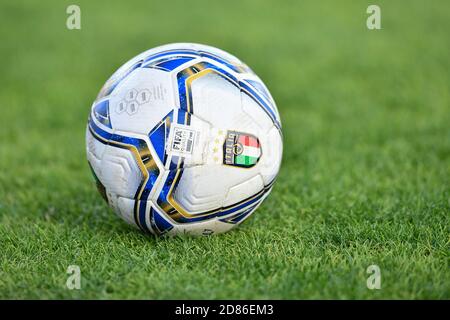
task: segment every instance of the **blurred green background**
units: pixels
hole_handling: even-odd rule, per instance
[[[407,298],[450,298],[449,250],[450,174],[450,142],[449,57],[450,3],[446,1],[181,1],[111,1],[1,1],[0,6],[0,246],[0,298],[128,298],[149,299],[220,298],[274,298],[278,299],[317,298]],[[147,237],[126,225],[109,210],[97,193],[85,157],[84,135],[89,107],[105,80],[124,62],[148,48],[171,42],[197,42],[219,47],[241,58],[264,80],[276,100],[282,118],[284,135],[284,155],[282,169],[272,194],[249,220],[235,231],[219,237],[159,239]],[[81,30],[66,29],[66,7],[72,3],[81,7]],[[367,5],[380,5],[382,30],[367,30]],[[66,289],[67,266],[80,265],[82,290]],[[366,268],[374,263],[381,268],[381,290],[368,290]]]

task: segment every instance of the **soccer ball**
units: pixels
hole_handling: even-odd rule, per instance
[[[282,156],[282,139],[280,118],[275,102],[264,84],[247,66],[235,57],[219,49],[199,44],[179,43],[153,48],[133,58],[116,71],[104,85],[92,106],[86,132],[87,157],[101,195],[121,218],[144,231],[157,235],[175,235],[180,234],[207,235],[225,232],[240,224],[249,217],[269,194],[278,173]]]

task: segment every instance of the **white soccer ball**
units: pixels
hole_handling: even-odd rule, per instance
[[[115,72],[103,87],[92,106],[86,133],[87,157],[100,192],[108,203],[121,218],[144,231],[159,235],[173,235],[180,234],[207,235],[225,232],[235,227],[249,217],[269,194],[279,170],[282,156],[282,139],[280,117],[273,98],[261,80],[243,63],[235,57],[219,49],[199,44],[179,43],[161,46],[147,51],[130,60]]]

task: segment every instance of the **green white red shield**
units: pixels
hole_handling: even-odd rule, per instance
[[[261,156],[262,152],[260,144],[258,138],[251,134],[244,133],[235,131],[228,131],[226,137],[223,147],[223,156],[224,154],[223,163],[229,165],[248,168],[253,166],[257,163]]]

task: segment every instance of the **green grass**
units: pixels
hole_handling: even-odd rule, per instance
[[[144,298],[156,299],[201,298],[339,298],[450,299],[449,247],[450,185],[450,144],[449,53],[450,7],[447,1],[375,1],[382,9],[382,31],[369,31],[365,24],[367,6],[374,1],[263,1],[256,0],[214,5],[208,2],[160,1],[114,4],[89,1],[35,2],[3,1],[0,5],[1,70],[0,75],[0,298]],[[157,239],[148,237],[126,225],[110,211],[96,191],[85,157],[84,134],[89,107],[103,83],[118,66],[139,52],[160,44],[183,41],[209,44],[232,52],[251,66],[267,84],[276,99],[282,117],[284,136],[284,156],[280,175],[272,193],[256,213],[237,230],[217,237]],[[70,31],[65,28],[67,4],[79,3],[82,13],[82,30]],[[70,291],[65,287],[68,265],[80,265],[83,289]],[[368,291],[366,268],[374,263],[381,268],[382,289]]]

